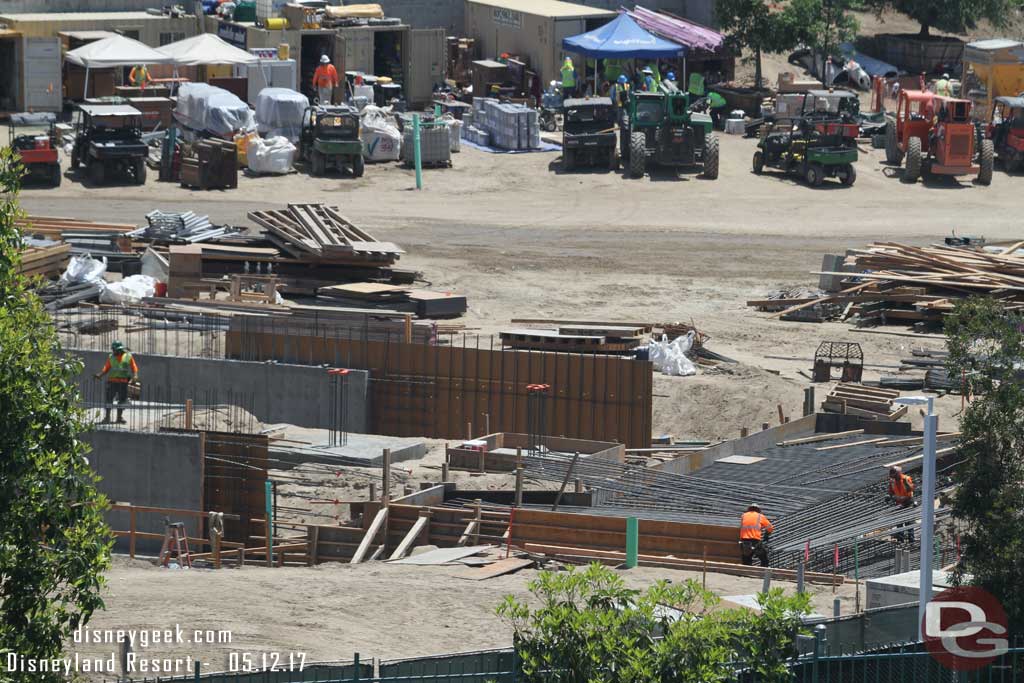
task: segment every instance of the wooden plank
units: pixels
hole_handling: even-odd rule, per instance
[[[912,438],[899,439],[877,443],[875,447],[911,446],[916,445],[923,445],[923,437],[910,437]],[[955,439],[961,436],[961,432],[951,432],[937,435],[936,441],[941,442]]]
[[[381,529],[387,518],[389,509],[385,506],[380,509],[377,513],[350,562],[355,565],[362,562],[373,540]]]
[[[878,438],[854,442],[821,447],[814,449],[817,451],[825,451],[836,450],[850,447],[866,445],[888,440],[887,436]]]
[[[521,569],[533,566],[535,562],[532,558],[509,557],[479,568],[459,574],[458,578],[473,580],[485,580],[517,571]]]
[[[865,282],[843,290],[837,293],[823,297],[807,302],[793,306],[778,312],[772,313],[770,317],[777,318],[811,307],[819,303],[826,303],[842,297],[843,295],[862,290],[875,283],[870,282]]]
[[[403,558],[407,554],[429,520],[429,516],[420,516],[390,556],[389,560],[395,560]]]
[[[821,434],[813,436],[789,440],[775,443],[777,447],[786,447],[831,440],[851,436],[862,434],[865,429],[858,429],[827,434]]]

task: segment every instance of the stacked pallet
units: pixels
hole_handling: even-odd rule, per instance
[[[23,275],[30,276],[41,276],[47,278],[60,276],[68,265],[71,248],[69,244],[57,242],[50,244],[43,244],[26,246],[22,251],[18,272]]]
[[[944,315],[950,312],[957,301],[972,295],[994,296],[1010,311],[1024,306],[1024,241],[1000,247],[969,245],[939,245],[916,247],[890,242],[872,243],[864,249],[851,250],[842,271],[816,271],[817,275],[842,276],[847,287],[839,292],[811,298],[762,300],[748,301],[748,305],[777,312],[775,317],[790,318],[799,311],[812,308],[820,310],[827,303],[834,316],[842,320],[855,315],[861,323],[941,323]]]
[[[320,204],[289,204],[285,210],[255,211],[248,213],[249,218],[265,229],[267,238],[284,252],[299,260],[321,263],[393,265],[404,251],[393,243],[379,241],[338,213],[337,207]]]
[[[822,405],[823,411],[835,413],[852,415],[882,421],[896,421],[907,413],[907,406],[896,406],[892,401],[900,395],[900,391],[874,387],[869,387],[854,383],[840,383],[830,391]]]
[[[422,318],[454,317],[465,313],[467,305],[465,296],[449,293],[417,289],[406,286],[369,282],[325,286],[318,290],[318,296],[346,306],[360,308],[381,309],[412,313]]]
[[[542,329],[520,328],[501,331],[499,335],[504,347],[515,349],[613,354],[625,354],[634,350],[644,341],[645,327],[595,324],[563,324],[554,329]]]

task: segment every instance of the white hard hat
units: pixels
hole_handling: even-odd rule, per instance
[[[950,77],[948,73],[943,73],[942,78],[948,80]]]
[[[326,64],[330,63],[330,59],[326,54],[321,56],[320,61],[321,64]]]
[[[645,67],[642,71],[642,73],[648,73],[653,74],[653,72],[651,68],[649,67]]]

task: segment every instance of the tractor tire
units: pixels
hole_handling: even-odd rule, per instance
[[[51,168],[51,187],[60,187],[62,179],[62,175],[61,170],[59,164],[54,164]]]
[[[711,180],[717,180],[719,173],[719,141],[716,135],[710,134],[705,137],[704,169],[702,174],[704,178]]]
[[[886,160],[890,165],[900,165],[903,159],[903,153],[898,144],[895,121],[889,120],[886,129],[886,140],[885,144]]]
[[[764,167],[764,156],[762,151],[759,150],[754,153],[752,165],[753,167],[753,172],[758,175],[762,174]]]
[[[310,173],[314,176],[323,176],[326,171],[326,159],[322,154],[314,150],[311,155],[310,168],[311,166]]]
[[[363,176],[364,174],[365,165],[363,156],[360,154],[353,159],[352,169],[354,177],[359,178]]]
[[[921,174],[922,156],[922,144],[920,138],[913,137],[908,140],[908,148],[906,156],[906,161],[902,180],[907,183],[915,183],[919,178]]]
[[[630,135],[629,170],[630,176],[634,178],[640,178],[644,176],[646,163],[646,138],[643,133],[637,132]]]
[[[821,166],[815,162],[807,165],[805,172],[805,180],[810,187],[819,187],[822,185],[824,178],[824,172]]]
[[[845,186],[849,187],[854,185],[857,176],[855,168],[853,164],[846,164],[841,170],[842,175],[841,179],[841,183]]]
[[[103,185],[106,178],[106,170],[103,163],[97,160],[89,164],[88,168],[91,182],[96,185]]]
[[[572,171],[575,166],[575,150],[569,149],[563,149],[562,167],[564,171]]]
[[[147,174],[147,166],[144,159],[140,159],[135,162],[134,169],[134,173],[135,183],[138,185],[145,185]]]
[[[981,142],[979,154],[979,163],[980,169],[977,178],[978,183],[986,186],[991,184],[994,164],[994,148],[992,140],[986,139]]]

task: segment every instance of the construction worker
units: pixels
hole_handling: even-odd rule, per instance
[[[888,492],[898,506],[905,507],[913,506],[914,484],[912,478],[908,475],[904,474],[899,466],[892,466],[889,472]]]
[[[336,69],[326,54],[320,57],[320,64],[316,69],[313,78],[313,86],[317,92],[319,104],[326,105],[332,104],[333,96],[333,89],[339,85],[339,77]]]
[[[642,70],[643,76],[643,89],[648,92],[656,92],[659,90],[658,85],[658,81],[654,78],[654,73],[651,67],[647,66]]]
[[[727,102],[723,96],[717,92],[713,91],[707,94],[709,109],[712,117],[714,128],[722,129],[721,121],[724,117]]]
[[[688,89],[689,94],[695,98],[704,97],[706,93],[705,80],[703,73],[691,72],[690,76],[689,76]]]
[[[768,552],[764,542],[766,536],[774,531],[774,525],[762,514],[759,506],[752,503],[741,517],[740,528],[740,538],[742,562],[745,565],[752,565],[755,555],[759,559],[761,566],[768,567]]]
[[[935,91],[937,95],[947,97],[952,97],[952,87],[950,81],[949,73],[943,73],[941,78],[935,83]]]
[[[152,79],[145,65],[137,65],[132,68],[129,74],[129,82],[134,86],[143,90],[151,83]]]
[[[622,60],[614,59],[607,59],[603,60],[604,74],[605,79],[612,83],[617,82],[620,75],[624,74],[624,70]]]
[[[132,355],[120,341],[114,341],[111,346],[111,352],[102,370],[94,376],[97,380],[106,375],[105,408],[105,414],[102,423],[110,423],[110,406],[117,400],[117,423],[124,424],[123,413],[123,406],[129,402],[128,395],[128,388],[130,383],[138,380],[138,367]]]
[[[611,94],[612,101],[614,106],[619,109],[624,109],[628,106],[629,90],[629,78],[624,74],[618,75],[618,77]]]
[[[567,56],[566,57],[560,71],[561,73],[561,85],[564,98],[570,98],[575,95],[576,87],[576,71],[571,58]]]

